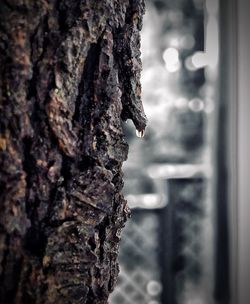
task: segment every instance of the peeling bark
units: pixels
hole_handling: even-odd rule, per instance
[[[127,157],[128,148],[122,129],[122,120],[132,119],[138,131],[143,131],[147,124],[140,97],[140,73],[141,69],[139,32],[141,28],[144,9],[143,0],[106,0],[98,1],[86,0],[38,1],[24,0],[0,0],[0,190],[0,303],[92,303],[107,303],[109,294],[113,290],[118,272],[117,258],[121,230],[130,212],[121,192],[123,185],[121,166]]]

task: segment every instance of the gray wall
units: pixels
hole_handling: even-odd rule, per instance
[[[250,167],[249,163],[250,155],[250,100],[250,29],[249,27],[250,1],[246,0],[237,0],[238,10],[238,76],[238,281],[238,300],[236,304],[250,304]]]

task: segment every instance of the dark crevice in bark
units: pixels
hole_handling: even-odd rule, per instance
[[[36,86],[36,80],[38,72],[38,68],[37,65],[34,65],[32,71],[32,75],[33,75],[29,83],[29,86],[27,92],[27,99],[30,100],[33,98],[31,97],[36,97],[37,93]]]
[[[43,228],[47,226],[45,225],[49,225],[51,224],[50,219],[51,214],[51,210],[53,207],[57,198],[58,198],[61,187],[64,187],[61,185],[57,185],[59,184],[55,185],[50,189],[50,191],[48,203],[48,209],[45,217],[42,221],[42,224]],[[65,182],[64,181],[64,180],[60,182],[61,183]],[[62,180],[62,177],[61,178]]]
[[[92,251],[94,252],[96,248],[95,238],[94,237],[96,236],[93,236],[89,238],[88,243],[89,244]]]
[[[65,33],[76,24],[79,19],[81,12],[80,6],[80,2],[67,0],[58,0],[56,4],[56,8],[58,13],[58,19],[59,29],[62,36]]]
[[[9,1],[5,0],[1,0],[9,9],[13,11],[16,10],[20,13],[25,14],[27,13],[28,9],[29,8],[25,7],[25,3],[24,5],[20,4],[21,5],[16,5],[13,3],[9,3]],[[0,2],[0,6],[2,5]]]
[[[46,237],[42,230],[41,224],[38,218],[37,209],[41,202],[37,199],[30,201],[29,197],[29,193],[33,186],[32,177],[34,173],[35,163],[34,159],[31,153],[32,145],[32,139],[27,137],[23,138],[23,168],[26,174],[26,210],[27,216],[31,223],[31,227],[27,231],[25,238],[24,245],[25,249],[31,254],[35,256],[43,257],[46,244]]]
[[[96,297],[95,296],[92,289],[91,288],[88,292],[88,294],[86,304],[92,304],[95,302],[93,302]]]
[[[21,297],[21,303],[28,304],[33,304],[35,300],[31,293],[28,292],[30,291],[26,289],[28,282],[22,281],[21,280],[21,284],[20,289],[22,290]],[[25,269],[26,274],[27,275],[25,276],[29,278],[32,274],[32,269],[31,265],[27,265],[27,269]],[[12,304],[17,304],[15,303],[14,303]]]
[[[2,0],[2,2],[0,8],[3,9],[3,5],[7,7],[8,9],[13,10],[13,6],[11,6],[11,4],[6,0]]]
[[[23,264],[23,260],[21,257],[15,264],[13,268],[13,274],[14,274],[16,279],[12,288],[10,288],[10,294],[9,292],[10,297],[7,302],[7,303],[11,303],[15,304],[15,299],[18,289],[19,282],[21,275]]]
[[[97,225],[98,235],[99,233],[100,245],[100,253],[99,258],[101,262],[104,260],[105,254],[104,244],[106,240],[106,227],[107,227],[109,223],[109,219],[107,216],[98,227]]]
[[[116,172],[120,165],[119,166],[119,162],[113,159],[112,159],[106,163],[105,166],[106,169],[111,171],[112,172]],[[112,182],[116,180],[114,179],[113,179]],[[116,184],[115,182],[114,184]]]
[[[95,161],[93,157],[89,156],[82,156],[79,161],[78,161],[76,165],[79,169],[81,171],[83,171],[89,168],[93,168],[95,164]]]
[[[97,69],[99,62],[99,60],[101,49],[100,43],[102,38],[99,38],[98,42],[91,44],[86,58],[86,62],[78,88],[78,95],[76,99],[76,103],[75,112],[73,118],[74,121],[76,121],[82,125],[82,124],[86,123],[86,117],[90,117],[85,112],[90,113],[93,105],[93,101],[92,101],[94,90],[94,80]]]
[[[134,5],[134,0],[129,0],[129,6],[127,10],[126,9],[125,19],[125,23],[129,25],[131,25],[133,22],[133,16],[136,11],[137,10],[133,9],[137,7],[137,4]]]
[[[14,264],[10,257],[13,257],[14,252],[11,251],[13,246],[12,242],[14,241],[15,235],[11,241],[11,237],[7,237],[5,242],[7,248],[4,252],[4,255],[2,263],[2,274],[0,277],[0,303],[6,304],[10,304],[15,303],[15,297],[18,286],[20,275],[22,268],[22,258],[19,257],[15,262]],[[10,279],[14,276],[15,280]]]
[[[39,36],[38,32],[41,27],[42,27],[42,32],[44,33],[48,32],[48,17],[47,15],[42,18],[42,19],[34,31],[30,38],[31,55],[32,67],[32,77],[29,82],[27,93],[27,98],[29,101],[32,97],[36,98],[37,96],[37,82],[39,75],[39,64],[42,60],[43,59],[46,52],[47,47],[49,43],[48,38],[45,36],[43,39],[43,43],[42,48],[41,46],[42,51],[38,58],[35,61],[34,56],[34,45]]]
[[[23,140],[23,170],[25,171],[26,175],[26,201],[28,201],[28,192],[29,190],[32,186],[31,178],[33,173],[34,165],[35,165],[34,160],[31,154],[32,140],[31,138],[27,137],[26,136]],[[29,211],[29,207],[26,207],[26,211],[28,212]]]
[[[62,8],[63,4],[63,1],[59,0],[58,0],[56,4],[56,8],[58,13],[58,19],[59,29],[63,36],[63,33],[67,32],[67,25],[66,21],[67,17],[67,10],[64,8]]]
[[[61,174],[61,181],[62,179],[61,186],[64,187],[67,191],[68,184],[68,180],[69,182],[72,178],[72,174],[71,169],[72,161],[69,156],[63,155],[62,156],[62,161]]]
[[[25,241],[24,244],[25,248],[31,255],[36,256],[41,258],[45,255],[44,254],[47,242],[47,238],[36,216],[34,214],[31,219],[31,228],[28,229],[25,237]]]
[[[0,275],[0,283],[2,282],[3,284],[4,280],[4,276],[5,277],[4,273],[6,269],[6,262],[8,257],[9,251],[10,240],[10,236],[8,235],[6,235],[5,240],[5,248],[3,254],[3,258],[1,263],[1,267],[2,271]],[[4,232],[4,231],[5,230],[1,231]],[[1,283],[0,285],[1,287]]]
[[[0,30],[2,35],[0,35],[0,40],[5,43],[6,47],[8,44],[8,42],[10,38],[10,35],[7,30],[7,25],[5,21],[7,15],[11,13],[11,9],[3,2],[4,3],[0,3]],[[8,53],[7,48],[4,48],[3,46],[2,50],[3,54],[2,52],[1,55],[8,55]]]

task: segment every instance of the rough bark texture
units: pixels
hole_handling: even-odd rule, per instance
[[[139,36],[144,8],[143,0],[0,0],[0,109],[1,113],[0,134],[0,303],[92,303],[107,303],[109,294],[113,290],[118,272],[117,257],[121,230],[130,212],[121,193],[123,184],[121,166],[127,155],[128,149],[122,129],[122,120],[132,119],[139,132],[145,128],[146,121],[140,99],[140,65]]]

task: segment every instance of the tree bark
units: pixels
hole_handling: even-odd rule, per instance
[[[132,119],[138,131],[143,131],[147,125],[140,98],[140,72],[141,68],[139,32],[141,28],[144,9],[143,0],[35,0],[0,0],[0,129],[0,303],[8,304],[15,303],[107,303],[109,294],[113,289],[118,273],[117,257],[121,230],[129,214],[129,210],[121,192],[123,185],[121,166],[127,156],[128,148],[122,129],[122,120]]]

